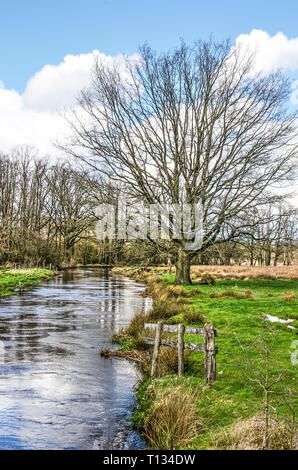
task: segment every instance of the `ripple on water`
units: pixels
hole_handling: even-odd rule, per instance
[[[137,380],[137,372],[132,364],[122,360],[101,358],[97,353],[101,348],[107,346],[112,332],[127,324],[136,311],[147,310],[150,306],[150,300],[137,295],[145,288],[131,280],[112,277],[102,270],[73,270],[18,296],[7,297],[0,303],[0,344],[4,345],[4,362],[0,363],[0,449],[134,449],[146,447],[141,439],[130,427],[130,418],[134,403],[133,388]]]

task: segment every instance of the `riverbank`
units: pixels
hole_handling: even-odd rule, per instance
[[[147,315],[141,314],[135,317],[123,335],[114,338],[120,345],[119,355],[133,360],[136,356],[145,378],[137,391],[138,407],[133,417],[133,424],[148,440],[151,447],[158,449],[257,449],[264,447],[265,420],[264,415],[264,385],[267,355],[268,377],[273,384],[270,389],[269,422],[266,432],[269,436],[266,449],[286,449],[295,447],[294,394],[297,390],[297,367],[294,353],[298,329],[298,286],[295,269],[290,270],[291,279],[278,279],[274,272],[262,279],[254,277],[249,279],[244,270],[245,279],[225,278],[215,278],[215,283],[202,284],[202,272],[193,277],[194,282],[192,286],[177,287],[173,286],[174,276],[167,274],[165,268],[152,268],[151,273],[135,268],[116,268],[112,272],[131,276],[135,279],[147,283],[147,295],[151,295],[154,301],[153,308]],[[213,386],[205,386],[203,374],[203,354],[195,351],[187,352],[185,374],[181,379],[176,376],[176,351],[170,348],[162,347],[157,379],[148,379],[151,355],[141,339],[144,321],[154,322],[159,321],[170,324],[181,323],[188,325],[202,327],[205,322],[212,322],[218,332],[216,343],[218,348],[217,363],[217,380]],[[265,320],[274,316],[289,323],[271,322]]]
[[[37,283],[51,279],[54,275],[53,271],[46,269],[33,268],[23,269],[14,269],[0,268],[0,296],[5,296],[10,295],[14,293],[21,288],[22,289],[27,288]]]

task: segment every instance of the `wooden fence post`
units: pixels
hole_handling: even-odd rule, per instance
[[[184,339],[185,327],[183,324],[179,324],[178,327],[178,376],[182,376],[184,371]]]
[[[213,324],[207,323],[204,326],[204,337],[205,357],[204,364],[205,380],[207,384],[215,382],[216,378],[216,356],[215,337],[215,333]]]
[[[162,326],[163,326],[161,322],[159,322],[158,324],[157,322],[156,329],[155,338],[154,349],[152,359],[151,378],[156,376],[157,366],[157,362],[160,344],[161,340]]]

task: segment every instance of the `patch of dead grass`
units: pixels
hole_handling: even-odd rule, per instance
[[[260,266],[240,265],[242,266],[235,265],[231,266],[209,265],[199,265],[190,267],[192,276],[200,277],[205,273],[209,273],[217,279],[241,279],[245,280],[254,279],[279,279],[298,280],[298,265],[284,266]]]
[[[295,294],[290,292],[285,291],[285,292],[281,294],[282,299],[286,301],[292,301],[297,299],[295,298],[297,298]]]
[[[239,421],[232,425],[224,431],[222,436],[218,439],[217,444],[219,446],[229,450],[258,450],[262,449],[264,429],[264,417],[260,414],[244,420]],[[269,443],[268,450],[291,450],[295,445],[295,440],[288,430],[286,424],[283,422],[275,422],[271,421],[269,432]]]
[[[233,297],[234,297],[238,299],[252,298],[254,296],[253,295],[252,291],[248,289],[243,291],[237,291],[232,289],[228,289],[228,290],[212,292],[210,295],[211,298]]]

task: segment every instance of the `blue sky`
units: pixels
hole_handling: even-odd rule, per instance
[[[183,37],[187,42],[200,38],[207,38],[212,32],[218,40],[229,37],[233,40],[239,35],[255,29],[266,31],[271,36],[281,31],[289,38],[298,36],[297,20],[298,16],[298,2],[294,0],[275,1],[263,0],[240,1],[232,0],[219,1],[183,0],[93,0],[79,1],[75,0],[2,0],[0,7],[0,79],[8,89],[13,88],[22,94],[29,79],[46,64],[59,64],[67,54],[82,54],[97,49],[105,54],[132,53],[136,52],[139,44],[148,41],[155,49],[165,49],[173,46],[179,42],[179,38]]]

